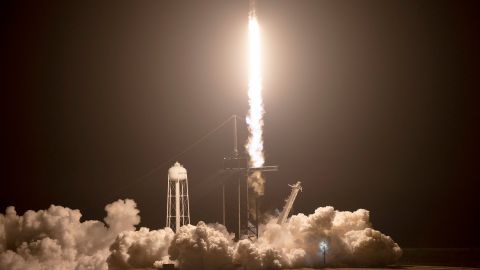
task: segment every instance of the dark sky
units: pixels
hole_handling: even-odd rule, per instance
[[[294,205],[294,212],[312,213],[317,206],[331,205],[340,210],[369,209],[374,226],[405,247],[480,247],[479,144],[479,9],[471,2],[457,1],[277,1],[258,0],[257,11],[262,30],[264,58],[265,142],[267,163],[279,165],[281,171],[269,174],[263,206],[265,212],[280,208],[290,189],[287,184],[302,180],[304,189]],[[248,1],[187,2],[145,1],[63,1],[48,4],[11,1],[1,6],[1,142],[2,164],[0,188],[0,209],[13,204],[21,214],[28,209],[43,209],[53,204],[81,209],[85,219],[102,219],[106,204],[120,198],[132,198],[138,203],[144,227],[157,228],[165,225],[167,165],[145,177],[139,178],[187,147],[232,114],[245,116],[247,109],[247,80],[246,45]],[[220,190],[218,170],[222,167],[222,158],[231,151],[231,126],[226,126],[180,158],[189,173],[192,221],[221,222]],[[242,124],[242,142],[246,133]]]

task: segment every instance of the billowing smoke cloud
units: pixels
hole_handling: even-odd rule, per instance
[[[353,212],[337,211],[331,207],[318,207],[313,214],[307,215],[301,214],[293,215],[282,225],[276,224],[276,218],[272,218],[260,227],[260,237],[253,241],[246,239],[235,242],[232,235],[222,225],[200,222],[196,225],[182,226],[176,234],[169,228],[154,230],[146,228],[134,229],[140,222],[139,212],[133,200],[119,200],[106,206],[107,216],[104,223],[99,221],[80,221],[81,213],[77,210],[52,205],[48,210],[28,211],[22,216],[17,215],[13,207],[8,207],[5,214],[0,214],[0,270],[9,269],[13,270],[34,269],[90,270],[151,269],[160,268],[163,263],[174,263],[181,269],[234,269],[240,266],[250,269],[266,269],[316,267],[323,267],[323,255],[318,244],[323,241],[327,242],[326,262],[328,266],[380,266],[394,263],[400,258],[402,252],[398,245],[389,237],[371,228],[368,211],[361,209]]]
[[[264,190],[265,180],[263,176],[260,171],[254,171],[254,172],[250,174],[247,180],[249,185],[255,193],[255,195],[259,196],[263,196],[264,194]]]
[[[203,222],[199,222],[197,226],[189,225],[181,227],[175,236],[171,244],[169,251],[171,259],[178,260],[180,269],[190,270],[191,269],[230,269],[233,267],[232,260],[235,246],[233,241],[234,235],[228,233],[224,226],[216,224],[214,225],[207,225]]]
[[[368,211],[361,209],[354,212],[343,212],[334,210],[333,207],[320,207],[312,214],[308,215],[300,214],[292,216],[284,225],[278,225],[275,219],[271,219],[268,223],[261,226],[259,239],[252,241],[245,239],[233,244],[231,240],[233,236],[228,234],[222,225],[206,225],[202,222],[195,226],[190,225],[183,227],[175,237],[171,245],[169,253],[173,259],[179,259],[180,269],[232,269],[236,265],[241,265],[249,269],[268,269],[314,267],[324,267],[322,253],[319,246],[320,242],[325,241],[329,245],[326,255],[326,262],[328,266],[380,266],[395,263],[402,254],[400,247],[389,237],[371,228]]]
[[[116,269],[129,269],[148,268],[156,265],[160,266],[164,263],[170,263],[168,256],[168,249],[175,233],[169,228],[151,231],[147,228],[142,227],[139,231],[126,231],[119,234],[110,248],[111,254],[108,259],[108,263],[109,269],[115,270]]]
[[[119,200],[106,206],[107,216],[104,223],[99,221],[80,221],[81,215],[80,210],[73,210],[65,207],[52,205],[47,210],[33,211],[29,210],[22,216],[17,215],[14,207],[7,207],[5,215],[0,214],[0,270],[7,269],[27,269],[31,270],[40,269],[92,269],[107,270],[106,258],[109,254],[109,247],[120,232],[133,229],[140,221],[139,212],[134,201],[128,200]]]
[[[324,241],[329,244],[326,254],[326,263],[331,266],[375,266],[391,264],[400,258],[402,252],[399,246],[389,237],[371,228],[368,210],[360,209],[354,212],[333,210],[333,207],[321,207],[316,209],[314,213],[307,216],[303,214],[293,215],[284,225],[278,225],[274,219],[260,228],[261,236],[254,244],[263,256],[256,257],[256,264],[280,262],[281,267],[318,267],[323,266],[323,255],[319,246],[320,242]],[[275,258],[270,250],[276,251]]]

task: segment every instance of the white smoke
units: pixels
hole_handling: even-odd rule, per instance
[[[229,234],[222,225],[207,225],[201,221],[197,226],[190,225],[182,227],[175,236],[169,251],[172,259],[177,259],[181,269],[233,269],[237,264],[249,269],[268,269],[314,267],[323,267],[323,254],[319,247],[320,242],[324,241],[328,243],[328,249],[326,253],[326,265],[331,266],[380,266],[395,263],[400,257],[402,252],[399,246],[389,237],[371,228],[368,210],[360,209],[354,212],[343,211],[337,211],[332,207],[321,207],[316,209],[314,213],[307,216],[303,214],[293,215],[284,225],[277,225],[275,218],[261,226],[259,239],[252,241],[245,239],[235,243],[231,240],[233,236]]]
[[[0,270],[46,269],[71,270],[92,270],[149,269],[160,268],[163,263],[173,263],[182,270],[197,269],[234,269],[240,267],[247,269],[268,269],[314,267],[323,267],[323,254],[318,245],[323,241],[329,244],[326,256],[326,266],[380,266],[395,263],[402,254],[400,247],[389,237],[371,228],[368,211],[361,209],[353,212],[337,211],[332,207],[318,207],[313,214],[307,215],[301,213],[290,217],[284,225],[278,225],[274,217],[260,227],[260,237],[253,241],[246,239],[234,242],[234,235],[229,233],[223,225],[201,223],[181,227],[176,234],[169,228],[154,230],[146,228],[134,229],[140,220],[135,202],[131,200],[119,200],[106,206],[107,216],[104,223],[100,221],[80,221],[81,213],[77,210],[52,205],[48,210],[28,211],[22,216],[17,215],[13,207],[8,207],[5,214],[0,214]]]
[[[80,210],[73,210],[65,207],[52,205],[46,210],[35,211],[29,210],[22,216],[17,215],[14,207],[7,207],[5,215],[0,214],[0,270],[13,269],[92,269],[107,270],[106,258],[109,254],[109,247],[120,232],[133,229],[140,221],[139,212],[134,201],[128,200],[119,200],[106,206],[107,215],[105,219],[106,225],[99,221],[80,221],[81,215]]]
[[[255,195],[259,196],[263,196],[264,194],[264,190],[265,180],[263,176],[260,171],[255,171],[249,175],[247,180],[249,187],[253,188],[252,189],[255,193]],[[256,199],[254,198],[253,198],[251,199]]]
[[[142,227],[139,231],[126,231],[119,234],[110,248],[111,253],[108,259],[108,263],[109,269],[115,270],[116,269],[129,269],[148,268],[154,266],[160,266],[164,263],[170,262],[168,256],[168,249],[175,233],[169,228],[151,231],[147,228]]]
[[[228,233],[225,227],[217,224],[213,225],[207,225],[203,222],[199,222],[197,226],[189,225],[181,227],[175,235],[169,250],[170,258],[178,261],[180,269],[188,270],[193,269],[231,269],[233,265],[232,260],[235,245],[233,241],[234,235]]]
[[[282,267],[282,258],[278,250],[270,247],[266,245],[259,245],[253,242],[248,239],[244,239],[239,241],[236,247],[236,251],[233,260],[238,264],[243,265],[247,269],[274,269]]]
[[[278,225],[274,219],[260,227],[261,237],[254,243],[258,250],[265,250],[272,249],[278,252],[278,260],[283,268],[308,267],[318,267],[323,266],[323,254],[318,246],[321,241],[326,241],[329,247],[326,253],[326,263],[330,266],[372,266],[392,264],[401,257],[402,252],[399,246],[389,237],[371,228],[368,210],[360,209],[354,212],[344,211],[336,211],[331,206],[317,208],[314,213],[307,216],[303,214],[293,215],[284,225]]]

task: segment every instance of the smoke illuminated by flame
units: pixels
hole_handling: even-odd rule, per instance
[[[263,136],[263,116],[264,112],[262,96],[261,56],[261,51],[260,28],[255,13],[252,12],[249,17],[248,41],[249,43],[249,82],[248,87],[249,111],[246,119],[250,133],[246,147],[250,158],[250,166],[257,167],[263,166],[264,162],[263,143],[262,134]]]

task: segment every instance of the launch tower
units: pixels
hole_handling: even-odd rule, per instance
[[[233,122],[233,136],[234,150],[232,154],[224,158],[224,170],[233,173],[228,181],[224,181],[222,185],[222,216],[223,224],[232,231],[236,231],[236,238],[241,239],[245,237],[251,239],[258,238],[258,210],[259,198],[248,184],[248,176],[255,171],[266,172],[277,171],[279,166],[273,166],[251,167],[249,166],[246,158],[239,153],[238,146],[237,121],[238,116],[232,116]],[[226,197],[233,199],[227,203]],[[232,204],[233,200],[236,200],[236,205]]]

